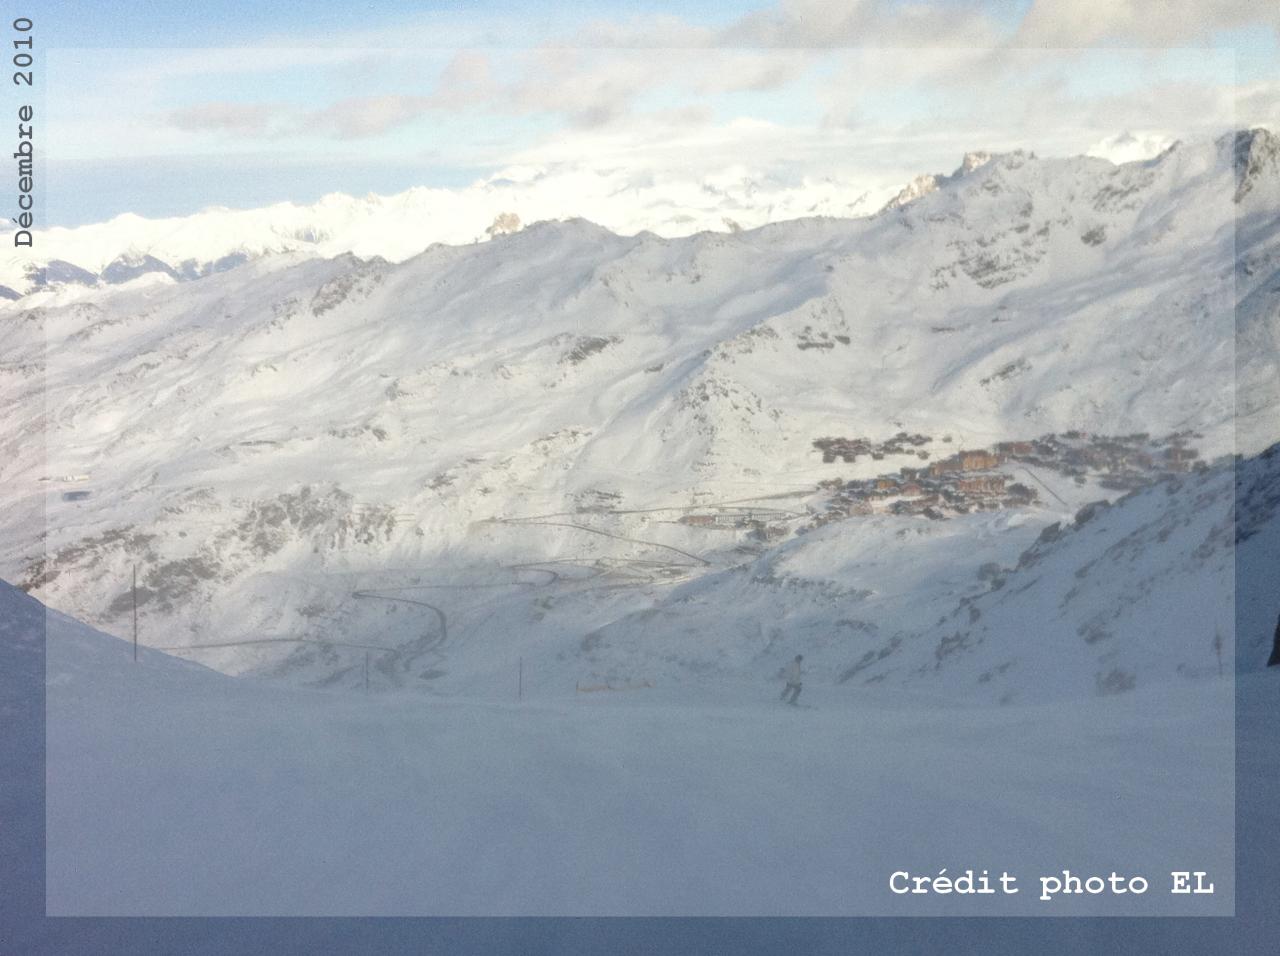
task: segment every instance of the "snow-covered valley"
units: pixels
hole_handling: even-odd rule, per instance
[[[1280,607],[1280,140],[1259,129],[1124,165],[1014,153],[971,159],[866,219],[806,218],[728,234],[620,236],[585,221],[541,222],[490,241],[383,258],[282,249],[183,277],[152,268],[107,284],[52,282],[0,306],[7,347],[1,364],[0,557],[4,669],[14,683],[47,631],[47,903],[54,914],[742,915],[1227,914],[1234,903],[1234,691],[1260,709],[1276,683],[1261,671]],[[1035,878],[1067,868],[1086,874],[1211,871],[1218,893],[1188,900],[1166,893],[1039,900]],[[1024,892],[985,899],[893,894],[891,874],[1014,871]],[[780,674],[798,653],[805,662],[800,707],[779,704]],[[141,661],[129,651],[136,607]]]
[[[224,670],[357,688],[370,682],[452,696],[503,695],[522,665],[533,695],[586,685],[771,679],[794,652],[806,653],[817,683],[927,685],[947,697],[1038,698],[1051,663],[1063,694],[1104,692],[1217,668],[1213,637],[1232,622],[1229,457],[1255,455],[1277,440],[1280,249],[1278,140],[1262,129],[1119,166],[1098,159],[1042,160],[1017,152],[970,163],[922,196],[864,220],[803,219],[730,235],[620,237],[587,222],[541,223],[481,245],[432,248],[404,262],[282,253],[185,283],[149,274],[107,289],[49,288],[0,307],[10,338],[0,384],[12,425],[5,434],[2,574],[56,606],[120,636],[130,632],[136,567],[141,639]],[[1152,487],[1061,545],[1063,584],[1030,568],[1047,528],[1073,527],[1082,506]],[[951,496],[966,480],[940,471],[959,451],[1036,445],[980,469],[995,490]],[[1071,666],[1011,647],[1053,605]],[[1113,436],[1150,435],[1153,448],[1121,448],[1122,458],[1148,462],[1118,485]],[[814,446],[835,435],[893,449],[840,458]],[[1038,453],[1066,435],[1091,436],[1062,464]],[[1141,638],[1128,623],[1160,610],[1175,626]],[[855,484],[879,477],[898,483],[850,504]],[[1123,540],[1151,566],[1115,567]],[[1158,544],[1141,536],[1144,521],[1172,524]],[[930,521],[930,496],[949,514]]]

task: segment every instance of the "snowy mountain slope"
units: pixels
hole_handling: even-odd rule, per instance
[[[145,640],[163,646],[270,639],[200,653],[225,670],[284,670],[313,679],[355,680],[365,644],[387,642],[387,679],[423,679],[456,690],[481,688],[518,653],[500,643],[517,629],[547,661],[573,662],[582,637],[654,605],[674,582],[695,590],[753,559],[759,549],[734,531],[693,529],[680,516],[746,502],[796,531],[820,481],[895,472],[915,456],[826,465],[812,443],[822,437],[921,432],[936,453],[1075,428],[1106,435],[1197,430],[1203,455],[1259,450],[1275,440],[1278,245],[1276,139],[1258,130],[1214,144],[1179,146],[1144,164],[997,156],[916,201],[867,220],[801,220],[729,235],[621,237],[583,221],[544,223],[478,246],[432,248],[404,262],[285,253],[181,285],[147,274],[110,289],[41,293],[0,306],[0,319],[16,341],[0,371],[0,399],[14,411],[3,444],[3,572],[102,628],[122,628],[130,569],[138,565]],[[988,562],[1011,563],[1043,527],[1087,501],[1075,487],[1024,512],[973,516],[924,534],[931,545],[957,534],[950,576],[969,579],[967,536],[992,539]],[[832,566],[857,566],[864,532],[909,563],[920,555],[899,541],[921,523],[887,518],[828,526]],[[926,580],[900,570],[908,584],[893,614],[943,613]],[[46,507],[48,537],[21,516]],[[350,643],[351,648],[300,646],[302,638]],[[420,590],[446,588],[438,602]]]
[[[984,585],[976,573],[981,564],[1009,559],[1036,537],[1040,524],[1025,514],[1007,515],[972,515],[945,522],[882,516],[855,518],[829,525],[764,552],[754,560],[680,585],[648,607],[586,634],[576,651],[594,680],[623,683],[644,678],[664,683],[700,674],[750,674],[758,681],[772,681],[795,653],[802,652],[812,681],[832,684],[867,651],[893,653],[909,635],[925,632],[964,596],[977,593]]]
[[[35,672],[26,662],[44,662],[47,653],[57,662],[46,674],[42,671],[39,679],[71,697],[91,693],[91,688],[102,689],[101,678],[117,679],[123,674],[133,674],[150,688],[177,694],[202,691],[210,695],[233,693],[240,685],[225,675],[193,662],[176,658],[139,645],[137,662],[133,662],[131,643],[96,630],[75,619],[47,607],[6,582],[0,581],[0,643],[7,677],[4,689],[8,701]]]
[[[1046,912],[1034,877],[1057,870],[1065,858],[1080,872],[1162,874],[1190,859],[1215,874],[1216,895],[1181,900],[1153,887],[1149,895],[1057,897],[1054,914],[1226,914],[1233,903],[1232,731],[1229,684],[1209,682],[1107,700],[991,709],[947,706],[874,690],[857,699],[832,687],[808,690],[819,709],[791,711],[735,682],[707,681],[697,699],[563,693],[535,702],[429,699],[417,694],[303,690],[272,682],[232,679],[146,649],[135,664],[128,645],[52,612],[12,588],[0,583],[0,700],[31,692],[20,659],[42,662],[46,687],[45,801],[8,801],[7,828],[42,828],[45,902],[49,915],[720,915],[1025,914]],[[898,869],[936,872],[941,857],[1013,871],[1024,890],[1017,896],[907,898],[889,893],[887,876]]]
[[[1279,445],[1259,457],[1165,481],[1108,505],[1104,501],[1081,510],[1070,525],[1050,528],[1009,567],[992,572],[988,592],[963,601],[911,652],[858,673],[854,679],[903,679],[911,672],[950,687],[967,684],[981,697],[1006,702],[1035,687],[1034,699],[1054,694],[1121,694],[1141,683],[1178,681],[1258,669],[1265,661],[1280,604],[1274,570],[1280,542]]]
[[[1280,374],[1275,373],[1280,366],[1280,325],[1275,318],[1280,309],[1280,273],[1272,256],[1248,251],[1240,256],[1237,267],[1240,276],[1236,286],[1242,293],[1236,312],[1235,348],[1237,357],[1236,414],[1242,445],[1252,448],[1256,436],[1274,435],[1277,417],[1276,408],[1280,406]],[[1243,224],[1238,242],[1242,250],[1255,250],[1254,238],[1274,229],[1274,217],[1259,216]]]
[[[680,585],[650,608],[618,619],[584,637],[578,652],[599,680],[684,679],[697,674],[754,674],[759,681],[772,678],[797,650],[804,654],[812,679],[861,689],[882,685],[907,687],[935,698],[966,698],[998,703],[1113,694],[1262,667],[1280,608],[1275,569],[1280,553],[1280,445],[1259,457],[1164,481],[1108,504],[1105,499],[1078,509],[1074,517],[1045,526],[1022,515],[972,515],[946,522],[884,517],[850,518],[772,549],[749,564]]]
[[[1236,532],[1236,652],[1240,669],[1255,669],[1262,666],[1270,656],[1274,634],[1280,623],[1280,519],[1280,447],[1274,446],[1254,461],[1247,462],[1237,471]]]

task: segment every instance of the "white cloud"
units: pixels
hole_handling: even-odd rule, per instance
[[[1280,7],[1255,0],[1035,0],[1022,21],[1013,42],[1025,46],[1064,47],[1086,46],[1115,41],[1146,48],[1206,42],[1215,32],[1250,26],[1260,26],[1280,31]]]
[[[1274,130],[1280,130],[1280,81],[1265,81],[1239,86],[1235,92],[1234,100],[1236,125],[1240,127],[1264,126]]]
[[[206,102],[170,111],[163,116],[164,121],[178,129],[191,132],[224,132],[242,136],[261,136],[267,134],[284,112],[284,107],[273,104],[246,104],[227,102]]]
[[[600,21],[563,30],[561,44],[546,39],[552,26],[538,23],[521,48],[518,22],[481,24],[506,45],[464,47],[460,20],[443,37],[460,45],[454,50],[412,48],[430,40],[430,18],[347,39],[381,49],[340,47],[146,52],[127,55],[91,94],[79,94],[56,136],[74,157],[178,153],[193,146],[192,133],[236,138],[235,149],[284,150],[288,146],[356,163],[354,143],[372,160],[400,160],[426,149],[423,117],[438,116],[452,133],[432,140],[435,166],[529,167],[568,196],[578,187],[592,193],[602,182],[624,191],[728,189],[724,175],[753,183],[755,201],[798,210],[814,183],[839,182],[840,196],[895,187],[923,171],[949,172],[966,150],[1026,147],[1055,156],[1092,150],[1117,157],[1143,154],[1169,137],[1194,138],[1238,124],[1280,126],[1280,78],[1234,87],[1227,51],[1216,54],[1227,67],[1215,74],[1210,51],[1194,62],[1157,49],[1168,44],[1202,42],[1216,30],[1278,21],[1274,10],[1233,0],[1036,0],[1019,24],[994,4],[953,0],[785,0],[718,26],[693,25],[675,16]],[[241,87],[177,107],[164,77],[228,77],[246,75]],[[233,103],[261,85],[263,69],[279,70],[285,80],[271,96],[293,102]],[[137,100],[119,93],[142,75]],[[1108,46],[1106,61],[1090,46]],[[1122,141],[1120,130],[1142,131]],[[1118,43],[1144,46],[1127,52]]]
[[[1174,143],[1175,139],[1166,133],[1145,131],[1131,132],[1127,130],[1112,136],[1105,137],[1092,145],[1085,151],[1085,155],[1106,159],[1117,164],[1150,159],[1163,152]]]
[[[978,5],[967,3],[893,2],[889,0],[851,0],[835,3],[824,0],[783,0],[775,7],[747,14],[719,34],[716,41],[720,45],[821,48],[844,47],[988,46],[997,41],[1002,31],[997,21]]]
[[[344,98],[319,111],[308,114],[300,120],[299,126],[304,130],[326,134],[341,140],[354,139],[380,135],[417,119],[434,106],[434,98],[426,96],[384,95]]]

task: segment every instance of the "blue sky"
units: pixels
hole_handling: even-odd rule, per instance
[[[527,36],[530,24],[547,31],[567,28],[594,18],[621,19],[675,14],[693,23],[726,23],[755,8],[751,3],[733,2],[690,3],[685,0],[651,0],[641,3],[624,0],[557,0],[553,3],[486,2],[340,2],[336,0],[298,0],[289,3],[233,2],[174,3],[170,0],[124,1],[110,4],[56,0],[41,17],[42,28],[61,45],[115,47],[154,46],[234,46],[277,41],[299,36],[326,35],[340,44],[343,32],[359,33],[385,31],[390,35],[403,23],[425,19],[472,24],[491,22],[519,23],[520,34]]]
[[[775,4],[647,2],[360,4],[313,0],[302,3],[56,3],[40,14],[36,34],[46,51],[49,179],[45,216],[53,225],[99,221],[123,211],[172,216],[212,205],[253,206],[281,200],[309,202],[330,191],[392,193],[417,185],[456,188],[511,167],[629,168],[639,177],[682,176],[692,181],[746,163],[759,175],[863,178],[870,182],[950,169],[966,149],[1025,146],[1049,153],[1082,152],[1126,129],[1158,141],[1213,134],[1233,125],[1276,125],[1280,118],[1279,15],[1248,2],[1183,0],[1023,0],[1014,4],[939,0],[779,0]]]

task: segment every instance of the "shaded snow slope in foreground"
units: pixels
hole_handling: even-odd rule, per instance
[[[773,700],[774,687],[720,682],[684,698],[586,695],[523,705],[313,691],[233,679],[150,652],[135,666],[127,644],[50,613],[47,649],[47,899],[49,915],[382,914],[1053,914],[1230,914],[1233,904],[1233,743],[1230,681],[1143,689],[1119,699],[997,709],[927,707],[908,698],[812,692],[813,709],[786,710]],[[943,868],[1008,870],[1020,878],[1018,896],[893,896],[886,885],[894,870],[934,873]],[[1083,873],[1144,875],[1153,887],[1142,897],[1081,896],[1041,903],[1036,878],[1064,867]],[[39,604],[6,586],[0,593],[0,614],[11,626],[2,649],[6,659],[37,645]],[[1207,869],[1217,888],[1213,896],[1169,896],[1168,873],[1174,869]]]

